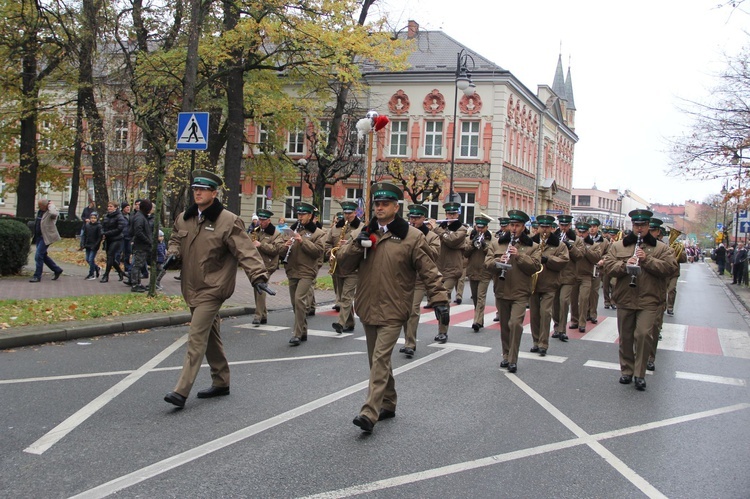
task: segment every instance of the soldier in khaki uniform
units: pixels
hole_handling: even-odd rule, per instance
[[[495,298],[496,313],[493,322],[500,322],[499,306],[498,305],[501,293],[502,281],[498,280],[497,273],[493,272],[492,274],[493,294]],[[500,217],[498,221],[500,228],[495,234],[495,240],[499,239],[508,233],[508,227],[510,219],[506,217]]]
[[[307,341],[307,319],[314,283],[317,277],[317,273],[324,254],[325,232],[313,222],[314,206],[308,203],[301,202],[296,207],[298,221],[289,228],[294,232],[282,247],[279,254],[284,256],[286,272],[289,283],[289,291],[295,318],[293,337],[288,342],[293,346],[298,346],[303,341]]]
[[[611,298],[611,290],[613,286],[613,278],[605,273],[603,272],[603,263],[601,267],[602,273],[602,293],[605,309],[616,309],[616,305]],[[615,228],[603,228],[604,237],[608,242],[608,247],[607,251],[609,251],[609,247],[615,242],[616,235],[620,232]],[[606,256],[606,254],[602,256]]]
[[[284,240],[280,233],[270,221],[270,219],[275,214],[268,209],[261,209],[256,212],[260,224],[249,234],[254,245],[258,250],[265,264],[269,277],[275,272],[278,267],[279,257],[279,252],[284,244]],[[267,324],[267,315],[266,298],[265,293],[259,293],[257,289],[254,289],[255,304],[256,308],[252,324]]]
[[[350,201],[341,202],[343,217],[328,233],[326,246],[331,248],[329,264],[336,267],[332,278],[338,288],[337,303],[339,307],[338,321],[332,324],[333,329],[339,334],[354,331],[355,322],[353,308],[353,300],[358,280],[358,275],[357,271],[344,274],[336,263],[330,263],[336,261],[336,254],[342,245],[356,238],[362,229],[363,224],[356,214],[357,204]]]
[[[491,244],[487,251],[485,262],[487,268],[498,274],[498,278],[503,281],[498,306],[500,313],[502,352],[503,359],[500,368],[508,368],[508,372],[513,373],[517,371],[518,354],[523,328],[523,322],[531,291],[531,276],[541,268],[539,245],[533,242],[525,232],[525,224],[530,218],[522,211],[512,210],[507,213],[510,219],[509,233]],[[504,269],[497,264],[510,265],[510,268]]]
[[[666,279],[674,273],[677,263],[670,248],[665,244],[658,241],[649,233],[649,222],[653,212],[646,210],[634,210],[629,213],[633,224],[633,232],[620,241],[614,243],[605,258],[604,269],[606,273],[617,278],[613,293],[613,297],[618,305],[617,312],[619,339],[619,354],[621,370],[620,384],[630,384],[635,376],[635,389],[642,391],[646,388],[645,374],[647,359],[651,349],[652,334],[657,315],[662,313],[661,307],[664,300]]]
[[[441,247],[437,262],[438,268],[443,278],[444,287],[451,292],[463,274],[465,266],[463,253],[464,245],[467,235],[467,228],[459,221],[460,203],[449,202],[442,205],[447,219],[438,225],[434,219],[429,222],[432,230],[440,237]],[[440,343],[445,343],[447,339],[447,325],[439,325],[439,333],[434,339]]]
[[[586,326],[589,310],[589,303],[594,267],[601,258],[601,248],[595,245],[589,234],[590,224],[583,222],[576,223],[577,239],[575,243],[583,256],[576,263],[576,283],[573,288],[571,295],[571,323],[568,329],[577,329],[582,333],[586,331]]]
[[[560,274],[560,286],[555,301],[554,322],[555,320],[553,338],[557,338],[564,342],[569,341],[566,330],[568,319],[568,314],[571,308],[572,294],[573,289],[576,284],[576,262],[583,257],[581,246],[576,244],[577,238],[576,232],[571,227],[573,217],[570,215],[558,215],[559,227],[559,236],[561,243],[565,245],[568,250],[570,260]]]
[[[557,234],[553,232],[554,217],[547,215],[538,215],[537,220],[539,225],[538,232],[532,239],[540,248],[540,261],[544,269],[538,274],[535,287],[530,298],[530,322],[533,345],[530,351],[545,356],[549,346],[549,333],[553,317],[555,297],[560,286],[560,273],[566,266],[570,259],[566,245],[561,243]]]
[[[590,236],[596,248],[597,246],[600,255],[600,259],[595,265],[592,278],[587,316],[587,320],[594,324],[598,324],[598,310],[599,292],[602,282],[602,273],[601,268],[603,264],[603,257],[607,250],[609,245],[609,240],[604,237],[603,233],[600,229],[601,222],[598,219],[594,218],[589,221],[590,227]]]
[[[474,320],[472,324],[472,329],[477,332],[484,327],[484,314],[488,287],[494,273],[485,266],[485,261],[487,250],[492,240],[492,234],[488,229],[488,225],[492,220],[489,216],[481,214],[474,219],[474,230],[466,241],[464,253],[468,261],[465,273],[469,280],[474,308]]]
[[[182,294],[192,314],[188,335],[187,349],[182,370],[174,390],[165,396],[164,400],[180,408],[184,407],[205,355],[211,370],[212,387],[198,392],[198,398],[209,398],[229,394],[230,372],[220,335],[219,308],[234,292],[238,265],[243,269],[256,290],[270,292],[267,287],[268,275],[263,260],[246,232],[241,218],[225,209],[216,197],[218,188],[223,184],[222,179],[213,173],[203,170],[194,170],[192,174],[192,187],[195,203],[176,218],[167,252],[170,258],[182,261],[181,285]]]
[[[421,313],[420,309],[422,300],[425,295],[425,288],[424,284],[418,275],[414,288],[414,294],[412,300],[412,307],[408,320],[404,325],[405,344],[399,351],[409,358],[413,357],[416,351],[417,332]],[[422,205],[408,205],[409,212],[408,216],[409,224],[421,232],[425,236],[428,246],[428,255],[436,262],[440,249],[441,245],[439,236],[427,228],[425,221],[428,214],[428,208]]]
[[[331,234],[339,223],[344,223],[344,216],[343,212],[337,212],[335,219],[333,219],[327,233],[325,251],[326,258],[328,258],[329,266],[333,264],[330,261],[331,251],[337,241],[331,241],[330,238]],[[340,284],[339,280],[335,278],[332,278],[332,283],[335,295],[335,302],[331,309],[339,312],[341,307],[339,303],[341,295]],[[333,273],[329,267],[329,273]]]
[[[370,368],[370,378],[366,401],[352,422],[364,432],[371,432],[376,422],[394,417],[396,413],[397,397],[391,363],[392,351],[400,335],[402,326],[408,319],[412,306],[412,297],[417,276],[422,280],[429,296],[429,304],[433,306],[441,323],[449,323],[449,296],[441,281],[437,267],[431,256],[426,239],[418,229],[411,227],[398,214],[399,200],[403,199],[402,191],[393,184],[382,182],[373,185],[374,218],[353,242],[343,245],[336,256],[345,274],[359,268],[359,284],[356,292],[355,307],[365,330]]]

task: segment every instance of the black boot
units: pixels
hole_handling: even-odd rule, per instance
[[[100,281],[101,283],[105,283],[108,282],[108,275],[106,272],[102,277]]]

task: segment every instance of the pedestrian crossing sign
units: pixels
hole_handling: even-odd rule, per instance
[[[176,147],[177,150],[206,150],[208,146],[208,131],[209,113],[205,112],[188,112],[186,113],[179,113],[178,118],[177,140]]]

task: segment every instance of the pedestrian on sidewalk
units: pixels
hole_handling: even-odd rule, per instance
[[[732,269],[733,279],[732,284],[741,284],[745,276],[744,274],[745,264],[748,254],[743,242],[739,242],[734,256],[734,260]]]
[[[132,292],[145,292],[146,288],[141,284],[142,268],[147,265],[152,243],[152,231],[148,219],[148,215],[152,209],[152,204],[150,200],[146,199],[142,199],[138,210],[132,215],[130,226],[132,230],[131,234],[133,243],[133,262],[130,269],[129,282]]]
[[[103,234],[103,240],[106,253],[106,262],[104,272],[100,282],[104,283],[108,282],[110,270],[114,269],[119,277],[119,281],[123,281],[124,273],[119,266],[119,259],[122,252],[124,239],[124,235],[127,230],[127,221],[120,211],[115,201],[108,201],[107,213],[103,218],[101,223]]]
[[[85,251],[85,258],[89,265],[89,272],[85,280],[93,280],[99,277],[100,269],[96,263],[96,257],[101,245],[103,234],[102,226],[99,222],[98,213],[92,211],[89,215],[88,222],[84,227],[83,234],[81,240],[81,249]]]
[[[726,248],[723,243],[720,243],[718,247],[714,252],[715,260],[717,264],[719,276],[723,276],[724,275],[726,263],[727,252]]]
[[[155,285],[156,289],[160,291],[163,289],[160,283],[163,276],[165,272],[163,269],[163,265],[166,259],[166,247],[164,233],[161,229],[158,233],[157,254],[157,264],[156,269],[157,273],[157,277]]]
[[[44,265],[47,265],[54,273],[52,280],[57,280],[63,272],[63,269],[58,266],[48,255],[48,249],[51,244],[60,240],[61,238],[56,227],[56,223],[59,215],[59,211],[53,203],[47,199],[40,199],[38,202],[38,210],[35,222],[32,243],[36,245],[35,262],[35,273],[29,282],[40,282]]]

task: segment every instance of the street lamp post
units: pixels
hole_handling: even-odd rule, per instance
[[[743,153],[743,148],[741,147],[734,151],[734,155],[731,161],[733,165],[734,164],[738,165],[738,186],[737,203],[735,209],[735,231],[734,244],[737,245],[739,226],[739,211],[741,196],[742,181],[741,177],[742,173]]]
[[[723,236],[722,238],[722,242],[725,242],[727,247],[730,245],[727,239],[726,218],[727,203],[726,201],[727,187],[726,182],[723,186],[721,191],[723,204],[722,232]]]
[[[471,79],[471,72],[475,67],[475,62],[471,55],[463,49],[457,55],[457,60],[455,76],[454,106],[453,119],[453,141],[451,153],[449,200],[451,202],[460,202],[460,196],[458,201],[455,200],[456,194],[454,191],[454,175],[456,140],[458,135],[457,113],[458,93],[459,88],[468,98],[474,94],[476,86]],[[471,62],[471,69],[466,65]]]

